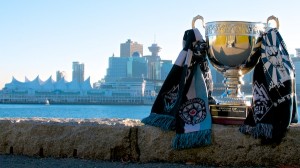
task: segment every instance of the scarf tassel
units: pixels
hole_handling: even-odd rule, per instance
[[[248,134],[253,136],[254,138],[258,138],[265,137],[267,139],[271,139],[272,137],[272,132],[273,128],[272,124],[268,124],[258,123],[256,126],[242,125],[239,129],[240,132],[244,134]]]
[[[142,118],[142,123],[143,123],[147,125],[156,126],[154,127],[159,127],[164,130],[175,130],[175,117],[169,115],[165,115],[153,113],[152,112],[149,116],[143,119]]]
[[[268,124],[258,123],[252,130],[251,135],[255,138],[266,137],[264,138],[271,139],[272,137],[272,132],[273,128],[272,124]]]
[[[176,134],[176,135],[173,140],[172,145],[174,149],[182,149],[198,147],[208,145],[212,144],[211,143],[211,130],[209,129],[205,130],[204,130],[193,132],[180,134]]]
[[[251,134],[252,131],[254,127],[253,126],[249,126],[249,125],[244,124],[240,126],[239,131],[244,134]]]

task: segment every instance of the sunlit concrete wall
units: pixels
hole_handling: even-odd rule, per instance
[[[41,157],[71,157],[89,159],[142,162],[151,162],[155,161],[170,162],[189,162],[200,164],[231,166],[272,166],[281,165],[300,166],[300,125],[292,125],[283,141],[280,145],[261,145],[260,141],[240,133],[237,126],[226,126],[214,124],[212,128],[212,145],[204,147],[182,150],[174,150],[171,146],[171,141],[175,135],[175,131],[163,131],[158,128],[144,125],[138,120],[116,119],[97,119],[93,120],[65,119],[0,119],[0,154],[6,154],[25,155]]]

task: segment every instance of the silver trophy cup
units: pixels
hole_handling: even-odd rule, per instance
[[[218,100],[219,104],[210,106],[212,115],[216,122],[226,124],[239,124],[246,118],[248,111],[247,111],[249,104],[241,91],[241,85],[244,83],[243,76],[254,68],[258,61],[260,55],[259,53],[261,35],[267,30],[270,19],[276,22],[278,29],[279,25],[278,18],[271,16],[267,19],[267,23],[258,22],[236,21],[217,21],[204,23],[204,20],[202,16],[198,15],[192,19],[192,26],[194,29],[196,20],[201,20],[205,29],[206,42],[208,43],[208,57],[213,67],[224,76],[223,82],[225,86],[225,90]]]

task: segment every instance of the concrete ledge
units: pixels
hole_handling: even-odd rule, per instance
[[[138,120],[120,119],[93,119],[89,120],[71,119],[42,119],[38,118],[28,119],[8,119],[0,118],[0,154],[11,154],[35,156],[48,157],[72,157],[88,159],[111,160],[123,161],[146,162],[162,161],[163,162],[193,162],[200,164],[231,166],[270,166],[281,165],[300,166],[300,125],[291,125],[288,133],[281,144],[276,146],[268,145],[261,145],[260,141],[240,133],[237,126],[226,126],[214,124],[212,130],[212,145],[204,147],[182,150],[173,150],[171,147],[171,141],[175,134],[173,131],[163,131],[158,128],[144,125]]]

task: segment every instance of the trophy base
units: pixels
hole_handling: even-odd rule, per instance
[[[248,112],[248,110],[249,106],[243,105],[237,105],[223,104],[221,105],[210,105],[210,110],[212,117],[212,119],[213,123],[217,124],[230,125],[239,125],[243,124],[245,119],[246,119]]]
[[[244,122],[245,118],[238,118],[222,117],[215,117],[217,116],[213,117],[215,116],[212,117],[212,121],[214,124],[229,125],[240,125],[244,124]]]

